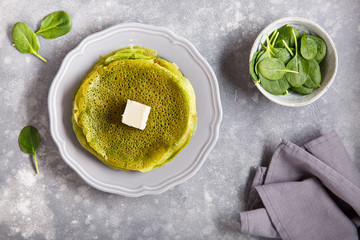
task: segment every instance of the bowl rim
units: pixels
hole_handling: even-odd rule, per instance
[[[316,101],[329,89],[333,82],[335,78],[337,72],[338,66],[338,56],[336,48],[334,43],[332,39],[328,33],[318,24],[308,19],[300,17],[284,17],[286,18],[281,18],[272,22],[265,27],[258,35],[254,41],[250,51],[249,60],[249,65],[253,55],[259,45],[259,43],[264,34],[268,33],[268,29],[275,25],[288,22],[289,21],[294,21],[300,24],[305,22],[317,28],[327,39],[331,46],[326,46],[333,49],[335,61],[335,66],[331,74],[332,74],[330,79],[327,84],[310,99],[306,101],[302,102],[296,102],[292,103],[284,102],[279,96],[272,94],[268,92],[259,85],[261,84],[256,84],[256,86],[261,93],[267,98],[271,101],[283,106],[294,107],[300,107],[308,105]],[[253,78],[250,78],[252,81],[253,83]]]

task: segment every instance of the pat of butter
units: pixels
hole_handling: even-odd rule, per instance
[[[127,104],[126,105],[125,110],[122,116],[122,123],[123,123],[129,126],[137,128],[141,130],[145,130],[147,120],[150,112],[151,107],[148,106],[131,100],[127,100]]]

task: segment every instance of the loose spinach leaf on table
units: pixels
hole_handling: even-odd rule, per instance
[[[32,53],[45,62],[47,62],[47,60],[45,59],[38,53],[40,45],[39,40],[38,38],[30,27],[24,23],[20,22],[19,22],[14,25],[14,26],[12,30],[12,37],[14,44],[19,51],[23,53]]]
[[[38,131],[35,127],[31,126],[25,126],[21,131],[19,137],[19,144],[23,151],[34,156],[34,161],[37,175],[39,173],[36,155],[36,151],[39,146],[40,143],[40,139]]]
[[[317,46],[317,53],[315,57],[315,59],[319,64],[322,61],[326,54],[326,44],[323,39],[320,38],[316,36],[311,35],[307,35],[308,39],[310,39],[314,40]]]
[[[320,87],[321,79],[321,73],[319,64],[317,63],[315,59],[310,59],[312,60],[308,60],[309,64],[309,71],[308,78],[304,84],[305,87],[312,88],[316,88]]]
[[[38,53],[40,46],[39,40],[37,35],[41,35],[45,38],[51,39],[59,37],[69,32],[72,26],[72,20],[70,15],[63,11],[58,11],[50,14],[43,19],[40,29],[35,33],[29,26],[24,23],[19,22],[15,24],[12,30],[12,37],[14,44],[20,52],[25,53],[32,53],[38,57],[45,62],[48,62]]]
[[[303,33],[303,37],[302,35],[301,40],[300,52],[303,58],[310,60],[314,58],[317,54],[317,45],[315,41],[311,38],[308,38],[304,31]]]
[[[260,62],[258,66],[258,70],[262,76],[263,75],[266,78],[270,80],[278,80],[282,78],[285,74],[286,73],[290,72],[297,75],[297,71],[287,69],[282,61],[276,58],[266,58]]]
[[[286,73],[286,78],[291,86],[296,88],[302,86],[306,81],[308,77],[309,69],[309,65],[308,61],[303,58],[298,54],[298,50],[297,41],[295,41],[295,56],[289,61],[287,65],[287,69],[292,70],[297,72],[299,73],[295,74],[291,72]],[[295,31],[293,31],[293,37],[296,38]]]
[[[72,26],[72,21],[71,16],[67,13],[63,11],[57,11],[50,14],[43,19],[40,29],[35,34],[40,35],[48,39],[53,39],[62,36],[66,34],[71,30]]]

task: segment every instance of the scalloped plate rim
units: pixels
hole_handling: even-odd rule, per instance
[[[146,195],[159,194],[179,184],[184,182],[193,176],[200,168],[215,145],[218,138],[220,125],[222,120],[222,110],[218,83],[215,74],[207,61],[189,41],[177,35],[171,31],[165,28],[156,26],[138,23],[125,23],[112,26],[99,32],[94,33],[86,37],[72,50],[66,55],[50,87],[48,99],[48,105],[50,124],[50,129],[51,135],[58,148],[63,159],[86,183],[102,191],[130,197],[137,197]],[[115,34],[119,31],[127,31],[130,29],[135,29],[138,31],[149,32],[153,34],[157,34],[161,33],[163,37],[167,37],[174,44],[182,46],[201,67],[205,74],[212,90],[212,104],[214,111],[213,121],[211,123],[211,134],[207,140],[205,145],[194,161],[192,165],[180,173],[160,184],[153,186],[148,186],[144,184],[137,188],[132,189],[117,185],[109,184],[102,182],[91,175],[72,158],[70,153],[65,149],[66,139],[62,139],[55,127],[57,124],[57,114],[53,107],[56,101],[54,100],[57,93],[57,87],[59,86],[61,78],[68,69],[73,58],[85,51],[87,45],[93,42],[99,41],[108,34]]]

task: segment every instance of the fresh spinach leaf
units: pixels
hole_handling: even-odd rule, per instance
[[[267,46],[263,46],[263,50],[264,49],[270,53],[268,56],[270,57],[277,58],[283,62],[285,64],[291,59],[291,55],[290,54],[286,49],[282,48],[275,48],[273,45],[277,39],[277,38],[279,34],[275,29],[275,37],[274,37],[269,40],[267,38]]]
[[[267,79],[263,76],[260,74],[259,76],[260,84],[264,90],[265,89],[268,92],[275,95],[283,95],[287,94],[287,90],[288,90],[290,86],[285,77],[282,78],[278,80],[271,80]]]
[[[268,58],[268,55],[264,53],[266,52],[264,50],[260,52],[256,59],[255,68],[255,73],[258,75],[259,74],[258,69],[258,65],[263,59]]]
[[[276,58],[266,58],[259,63],[258,68],[259,71],[261,75],[270,80],[278,80],[282,78],[286,74],[284,73],[290,72],[294,74],[297,74],[297,72],[292,70],[287,69],[282,61]]]
[[[308,77],[309,69],[309,65],[308,61],[303,58],[298,54],[298,50],[297,41],[295,41],[295,56],[289,61],[287,65],[287,69],[292,70],[297,72],[299,73],[295,74],[291,72],[286,73],[286,78],[291,86],[296,88],[302,86],[306,81]],[[296,35],[294,30],[293,33],[293,37],[296,38]]]
[[[282,41],[284,40],[289,47],[294,47],[295,45],[295,40],[299,37],[299,33],[298,32],[294,27],[288,25],[288,24],[278,29],[277,31],[279,34],[276,41],[273,47],[280,48],[284,47],[284,45]],[[294,30],[296,38],[292,34],[292,30],[293,32]]]
[[[285,65],[290,61],[292,57],[290,53],[287,49],[283,48],[279,48],[277,52],[276,53],[273,57],[278,59],[284,63]]]
[[[43,19],[40,28],[35,34],[40,35],[44,37],[44,38],[51,39],[57,38],[66,34],[71,30],[72,26],[72,21],[71,16],[67,13],[63,11],[57,11],[50,14]]]
[[[259,77],[258,76],[255,72],[255,64],[257,56],[261,53],[259,52],[255,52],[250,63],[249,67],[249,71],[250,75],[256,83],[259,81]]]
[[[294,71],[299,72],[296,74],[290,72],[286,73],[286,78],[289,82],[291,86],[296,87],[303,85],[306,81],[308,77],[309,69],[309,64],[307,60],[298,55],[294,55],[296,56],[291,60],[289,62],[287,65],[287,68]]]
[[[12,30],[12,38],[15,45],[18,50],[23,53],[32,53],[45,62],[47,62],[47,60],[45,59],[38,53],[40,45],[39,40],[38,38],[30,27],[24,23],[20,22],[19,22],[14,25],[14,26]]]
[[[265,52],[263,49],[262,52],[261,50],[257,56],[255,61],[258,62],[260,58]]]
[[[262,45],[264,50],[267,54],[266,57],[270,57],[277,58],[286,64],[291,58],[291,53],[288,52],[286,49],[282,48],[275,48],[273,45],[277,39],[279,33],[276,33],[274,38],[270,39],[269,41],[267,37],[267,46]],[[262,60],[266,58],[264,57],[258,61],[256,62],[260,62]],[[290,51],[291,52],[291,49]]]
[[[272,47],[271,41],[268,36],[267,34],[266,37],[266,42],[267,46],[266,46],[261,43],[260,44],[262,45],[263,49],[258,56],[256,60],[255,69],[255,73],[258,74],[259,74],[258,69],[258,64],[263,60],[267,58],[275,57],[273,56],[276,55],[279,50]],[[276,40],[276,39],[277,38],[273,39]]]
[[[326,44],[323,39],[320,38],[316,36],[310,35],[306,36],[310,39],[314,40],[317,46],[317,53],[315,57],[315,59],[319,64],[322,61],[326,54]]]
[[[259,74],[258,69],[258,63],[264,58],[265,50],[262,50],[257,56],[255,60],[255,65],[254,69],[256,74],[258,75]]]
[[[260,43],[265,51],[265,55],[270,58],[271,57],[276,54],[276,52],[279,50],[275,48],[274,49],[273,45],[272,45],[268,35],[266,35],[266,44],[267,44],[266,46],[261,43]]]
[[[305,95],[308,95],[312,93],[314,89],[312,88],[305,87],[303,84],[302,86],[298,87],[292,87],[291,89],[298,93]]]
[[[309,63],[309,71],[308,78],[304,84],[305,87],[310,88],[316,88],[320,87],[321,79],[321,73],[319,64],[317,63],[315,59],[312,59],[308,61]]]
[[[39,146],[40,142],[40,139],[38,131],[35,127],[31,126],[25,126],[21,131],[19,137],[19,144],[23,151],[26,153],[33,155],[37,175],[39,173],[36,155],[36,151]]]
[[[316,42],[312,39],[307,37],[307,36],[304,31],[303,33],[303,37],[302,35],[301,40],[300,52],[303,58],[307,59],[308,60],[315,58],[315,57],[317,54],[317,46]]]

